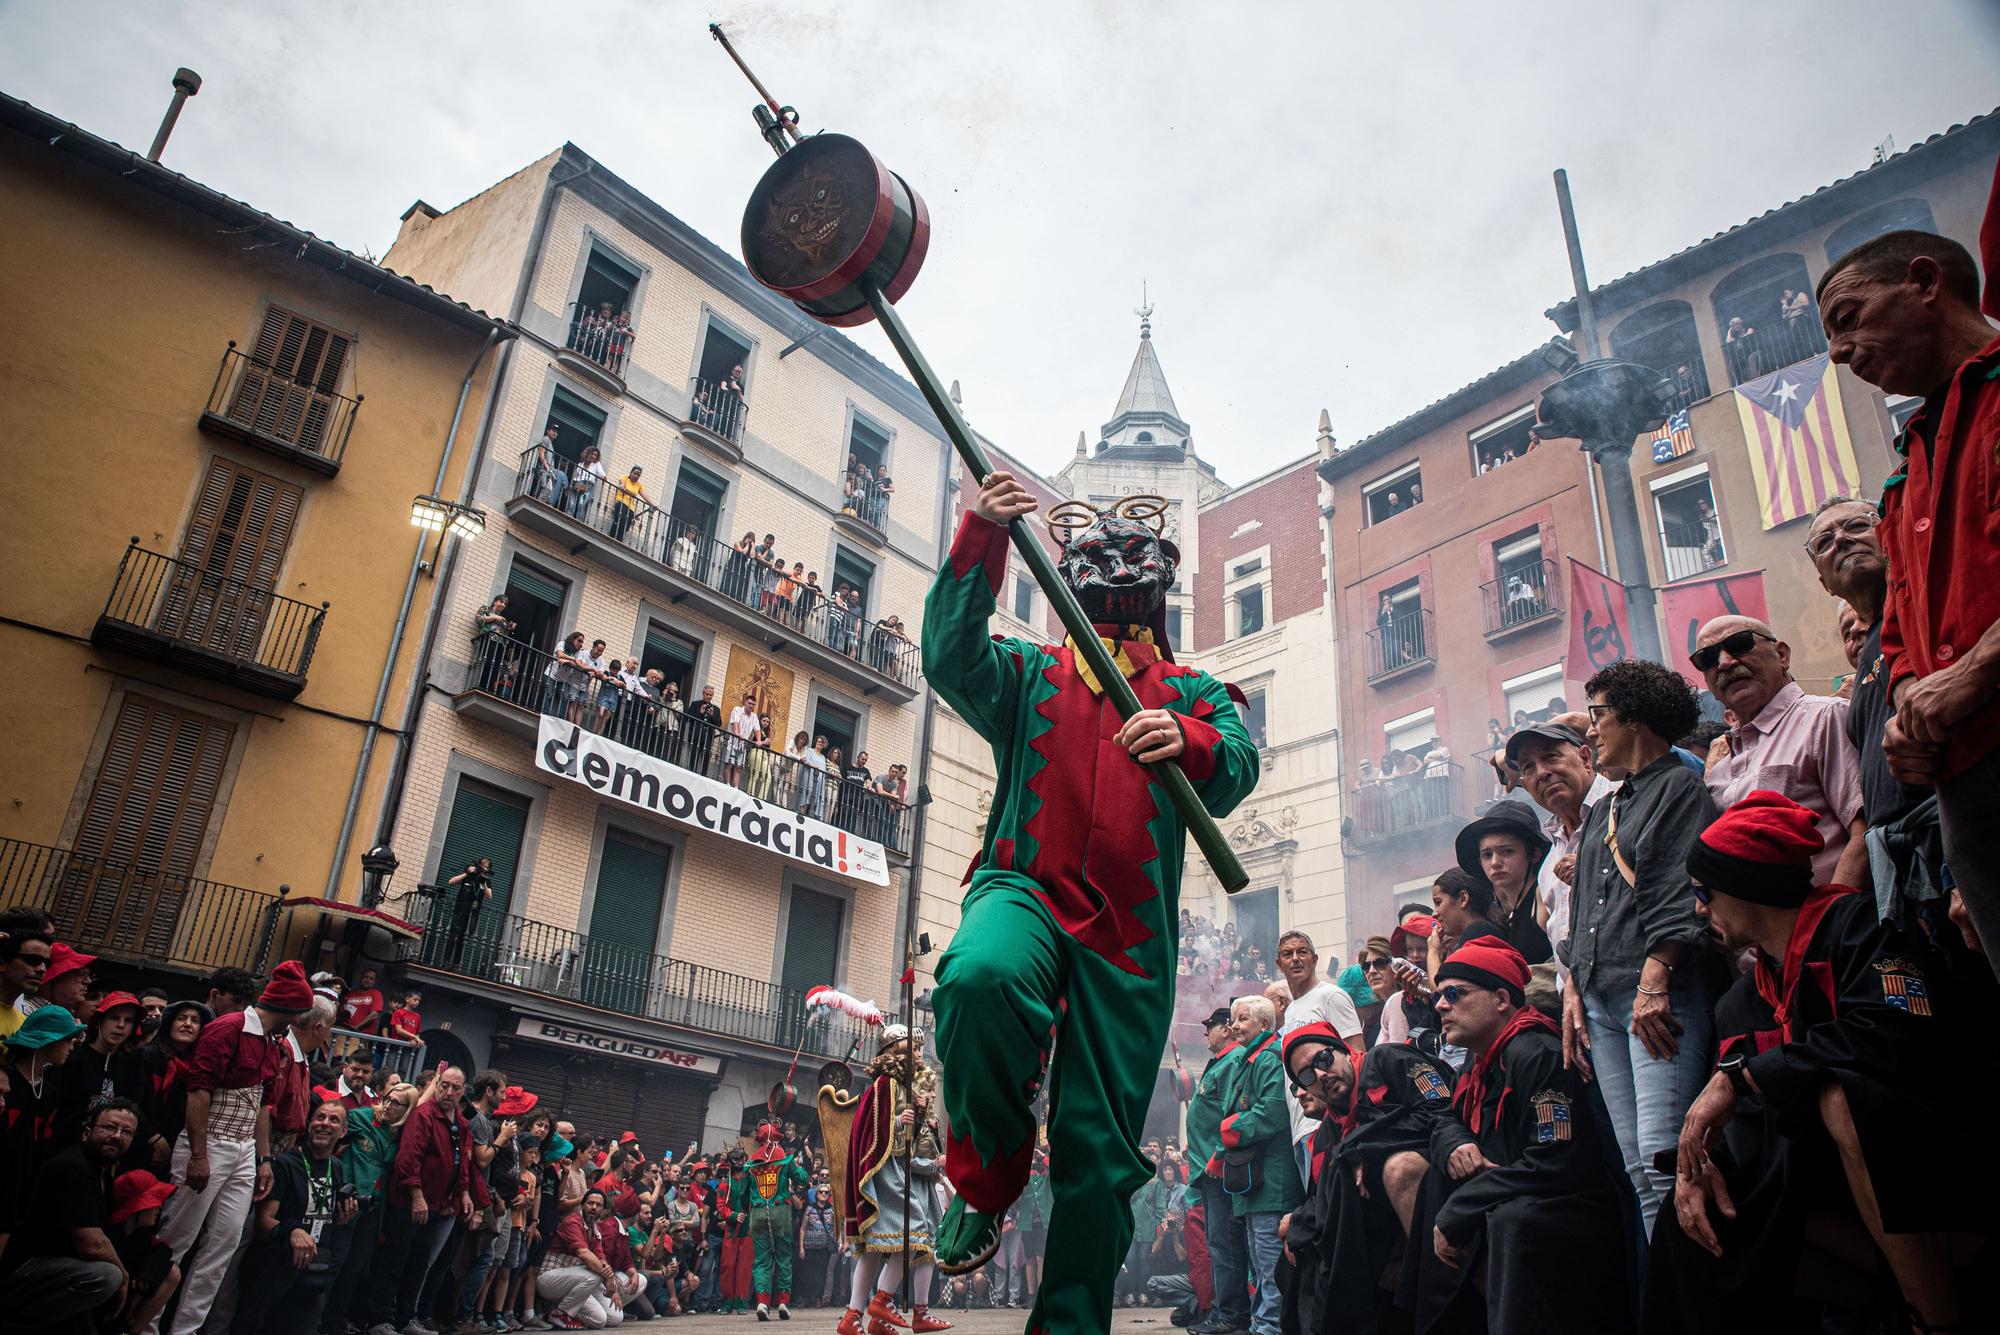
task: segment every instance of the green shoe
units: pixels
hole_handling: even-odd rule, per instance
[[[963,1198],[955,1195],[947,1207],[938,1230],[936,1254],[937,1268],[947,1275],[965,1274],[978,1269],[995,1256],[1000,1243],[1002,1218],[966,1208]]]

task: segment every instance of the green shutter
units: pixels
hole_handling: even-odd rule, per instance
[[[552,578],[517,560],[510,568],[508,578],[508,587],[548,604],[560,612],[565,602],[566,589],[563,585]]]
[[[583,999],[589,1004],[629,1013],[641,1010],[652,973],[653,952],[670,859],[666,853],[607,832],[601,852],[591,912],[582,983]]]
[[[785,953],[781,982],[786,988],[801,992],[816,985],[833,985],[838,961],[838,948],[843,906],[837,898],[802,888],[794,888],[791,894],[785,942]]]
[[[644,645],[647,657],[657,655],[680,665],[690,672],[694,665],[694,656],[688,644],[677,636],[661,630],[655,625],[649,625],[645,637]]]
[[[528,812],[527,800],[461,777],[441,855],[431,880],[440,886],[481,856],[492,859],[492,899],[485,904],[459,964],[465,971],[484,973],[492,964],[517,873]],[[426,932],[424,962],[448,964],[442,957],[452,902],[449,894],[440,894],[432,920],[435,929]]]

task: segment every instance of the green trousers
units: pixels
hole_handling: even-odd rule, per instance
[[[785,1304],[790,1303],[793,1265],[793,1211],[789,1202],[781,1201],[772,1205],[753,1207],[749,1220],[749,1231],[754,1249],[753,1264],[753,1289],[757,1304],[767,1304],[774,1301]]]
[[[1171,920],[1158,924],[1151,939],[1128,948],[1144,975],[1120,969],[1058,927],[1024,876],[982,869],[964,903],[961,923],[940,963],[935,998],[944,1097],[950,1126],[947,1172],[970,1208],[999,1215],[1020,1195],[1031,1168],[1037,1128],[1032,1103],[1046,1064],[1051,1078],[1048,1117],[1052,1206],[1042,1282],[1026,1329],[1056,1335],[1109,1330],[1115,1282],[1134,1233],[1130,1199],[1155,1171],[1142,1152],[1144,1125],[1173,1013],[1175,934]],[[1163,919],[1173,912],[1169,896],[1152,906]]]

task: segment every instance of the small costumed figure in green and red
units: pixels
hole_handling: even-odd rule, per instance
[[[1172,1017],[1185,825],[1145,764],[1177,762],[1210,812],[1224,815],[1254,788],[1259,755],[1223,682],[1173,661],[1163,613],[1180,554],[1133,513],[1103,512],[1065,539],[1059,569],[1143,707],[1124,720],[1074,647],[989,635],[988,622],[1008,566],[1008,524],[1035,509],[1035,500],[1009,473],[985,477],[926,602],[922,641],[925,676],[942,697],[991,744],[997,773],[991,817],[965,895],[960,926],[939,965],[935,1002],[947,1124],[946,1171],[957,1191],[939,1228],[938,1265],[951,1274],[975,1269],[997,1250],[1002,1220],[1029,1180],[1036,1143],[1035,1098],[1053,1042],[1048,1119],[1053,1200],[1042,1282],[1028,1320],[1029,1331],[1102,1332],[1111,1326],[1113,1288],[1134,1232],[1130,1198],[1155,1172],[1142,1152],[1144,1124]]]
[[[752,1279],[758,1320],[770,1320],[774,1299],[778,1318],[789,1321],[793,1257],[793,1202],[802,1197],[810,1183],[802,1164],[784,1148],[782,1129],[776,1121],[766,1117],[755,1130],[756,1147],[744,1165],[748,1188],[744,1205],[753,1252]]]

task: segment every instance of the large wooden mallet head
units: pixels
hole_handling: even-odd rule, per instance
[[[825,324],[843,327],[867,323],[874,316],[862,289],[873,286],[892,304],[908,290],[922,265],[930,235],[928,212],[920,196],[855,138],[824,132],[797,143],[776,160],[752,192],[741,227],[741,247],[747,267],[758,280]]]

